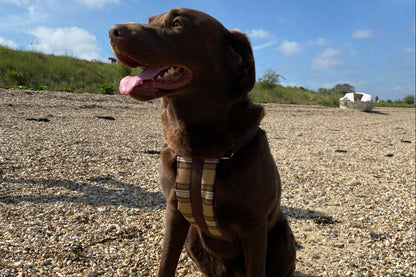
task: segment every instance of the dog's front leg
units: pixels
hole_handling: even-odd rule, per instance
[[[245,235],[243,239],[241,239],[248,277],[266,277],[266,267],[267,245],[267,224],[266,224],[260,226],[256,226],[253,230],[248,231]]]
[[[175,275],[177,265],[186,237],[189,227],[189,223],[182,215],[179,211],[174,208],[169,208],[168,206],[166,217],[164,240],[162,251],[162,256],[158,276],[161,277],[174,277]]]

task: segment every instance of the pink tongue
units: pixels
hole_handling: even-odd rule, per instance
[[[127,95],[131,93],[134,87],[139,86],[137,85],[143,84],[143,80],[140,77],[136,76],[126,76],[120,81],[119,90],[122,95]]]
[[[163,68],[145,68],[141,73],[136,76],[127,76],[123,78],[120,82],[120,84],[119,89],[121,94],[126,95],[131,93],[135,87],[136,87],[143,84],[143,81],[148,80],[153,78],[159,73],[163,70],[167,68],[165,67],[161,67]]]

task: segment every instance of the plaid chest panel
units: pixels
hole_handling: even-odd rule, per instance
[[[209,232],[212,236],[220,237],[223,235],[220,230],[216,221],[214,211],[213,209],[215,197],[215,184],[216,168],[219,160],[215,159],[204,159],[201,180],[201,195],[203,216]],[[192,159],[177,156],[177,173],[175,185],[175,190],[178,203],[178,209],[188,221],[192,225],[196,228],[200,229],[195,220],[192,213],[191,189],[192,175]]]

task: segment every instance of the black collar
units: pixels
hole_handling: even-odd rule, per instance
[[[257,134],[260,128],[258,127],[257,127],[253,129],[244,136],[237,140],[232,146],[224,155],[221,159],[230,159],[240,150],[254,138]]]

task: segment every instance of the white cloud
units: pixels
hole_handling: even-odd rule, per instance
[[[372,31],[368,29],[361,29],[356,31],[352,34],[352,38],[363,39],[372,39],[373,37]]]
[[[322,46],[327,44],[327,41],[323,38],[321,37],[315,40],[309,41],[306,43],[309,45],[313,45]]]
[[[285,87],[298,87],[300,86],[296,83],[292,82],[289,83],[285,82],[281,82],[281,85]]]
[[[19,48],[18,47],[18,44],[11,40],[7,40],[0,36],[0,46],[4,46],[8,48],[15,49]]]
[[[31,1],[27,0],[0,0],[0,3],[13,4],[11,5],[21,6],[25,6]]]
[[[62,55],[66,55],[88,60],[95,59],[99,59],[100,55],[99,54],[98,42],[95,36],[83,29],[77,27],[65,28],[59,28],[55,29],[46,27],[40,27],[28,32],[37,38],[36,43],[32,45],[33,50],[51,54]]]
[[[349,51],[349,53],[351,56],[355,56],[357,52],[356,51],[353,45],[354,44],[348,43],[346,45]]]
[[[289,41],[285,40],[279,45],[278,50],[284,54],[288,56],[296,54],[301,52],[301,51],[299,43],[293,41]]]
[[[80,3],[88,7],[89,8],[101,8],[105,6],[107,4],[112,3],[116,4],[119,3],[119,0],[76,0]]]
[[[0,22],[0,28],[16,28],[35,24],[43,21],[49,16],[45,13],[40,11],[36,8],[34,6],[30,6],[26,8],[27,13],[18,14],[14,14],[8,15],[2,18]],[[22,6],[24,5],[23,0],[21,4]]]
[[[247,34],[251,39],[265,39],[270,37],[271,36],[270,32],[260,29],[252,29],[254,30],[250,30]]]
[[[320,87],[325,88],[331,89],[337,84],[348,84],[352,85],[356,89],[367,85],[369,83],[365,80],[358,80],[354,81],[350,80],[340,79],[338,81],[331,83],[325,83]]]
[[[408,48],[404,48],[403,51],[404,53],[408,53],[412,54],[415,53],[415,48],[409,47]]]
[[[253,50],[258,50],[269,47],[277,43],[275,42],[277,41],[268,41],[270,42],[266,42],[266,43],[254,46],[253,45]]]
[[[335,84],[331,83],[325,83],[320,87],[323,88],[330,89],[334,87]]]
[[[253,50],[258,50],[269,47],[277,43],[276,42],[274,35],[268,31],[260,29],[254,29],[247,32],[247,35],[253,43]]]
[[[311,64],[311,68],[317,70],[322,69],[335,68],[340,66],[343,64],[339,57],[342,53],[342,52],[336,49],[331,48],[327,48],[322,52],[318,54],[316,58],[312,60]]]

